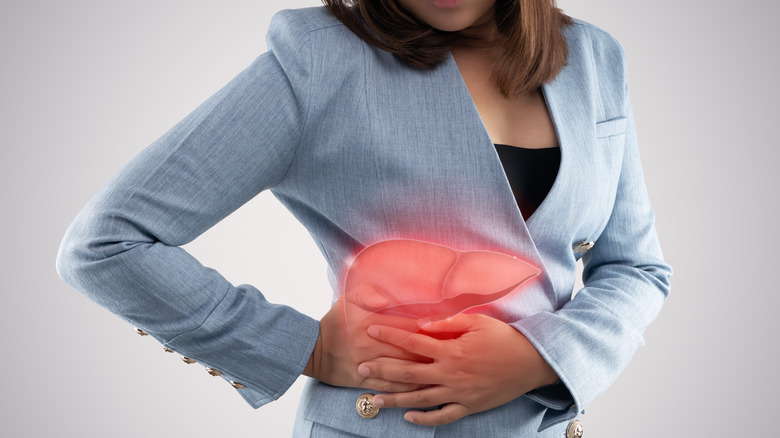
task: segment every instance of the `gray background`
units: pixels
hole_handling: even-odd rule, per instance
[[[107,179],[137,152],[168,129],[265,50],[264,38],[270,17],[277,9],[319,4],[315,0],[286,2],[177,0],[124,2],[30,0],[1,2],[0,11],[0,166],[3,243],[0,327],[0,436],[161,437],[179,436],[288,437],[301,381],[279,400],[255,412],[220,379],[209,377],[199,365],[185,365],[150,339],[136,336],[129,325],[93,304],[60,281],[53,268],[57,246],[70,220]],[[613,386],[589,406],[583,420],[587,437],[755,437],[775,434],[778,350],[777,291],[778,157],[778,32],[773,29],[780,10],[776,1],[665,1],[567,0],[559,3],[567,12],[606,29],[621,41],[629,57],[631,87],[647,181],[666,257],[674,267],[673,292],[659,318],[646,334],[647,344]],[[330,304],[324,264],[305,231],[265,193],[189,246],[190,251],[235,283],[253,283],[271,300],[290,304],[317,318]]]

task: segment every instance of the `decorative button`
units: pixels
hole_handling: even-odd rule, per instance
[[[593,241],[582,241],[574,246],[573,248],[574,252],[579,253],[584,253],[591,249],[595,244],[595,242]]]
[[[242,384],[234,381],[229,381],[230,384],[236,389],[241,389],[245,388],[245,385]]]
[[[380,409],[374,405],[373,400],[373,394],[367,393],[361,395],[357,400],[356,404],[356,408],[359,415],[364,418],[369,419],[376,417]]]
[[[143,330],[139,328],[135,328],[136,333],[142,336],[148,336],[148,333]]]
[[[182,356],[181,358],[183,362],[184,362],[187,364],[192,364],[197,362],[196,360],[185,356]]]
[[[171,349],[167,347],[163,347],[163,351],[165,351],[167,353],[174,353],[174,350]]]
[[[580,421],[576,420],[572,420],[568,425],[566,432],[566,438],[579,438],[583,437],[583,427]]]
[[[206,367],[205,369],[209,375],[217,377],[222,375],[222,372],[214,368],[210,367]]]

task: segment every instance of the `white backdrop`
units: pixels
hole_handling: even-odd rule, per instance
[[[270,17],[278,9],[318,5],[316,0],[279,2],[178,0],[119,2],[94,1],[4,0],[0,3],[0,200],[3,237],[0,330],[0,437],[78,437],[273,437],[290,435],[301,380],[281,399],[255,412],[222,380],[209,377],[199,365],[185,365],[151,339],[137,336],[131,327],[60,282],[54,270],[55,251],[68,224],[90,197],[128,160],[212,94],[265,50],[264,38]],[[775,136],[780,96],[776,22],[780,8],[776,2],[704,0],[639,2],[561,0],[559,5],[570,14],[604,28],[620,40],[628,54],[632,97],[649,191],[658,216],[657,224],[666,256],[675,269],[671,299],[646,335],[647,344],[609,391],[591,404],[583,420],[588,437],[752,437],[775,433],[779,325],[778,321],[777,252],[779,142]],[[268,194],[263,194],[187,247],[206,264],[219,269],[233,284],[253,283],[272,301],[289,304],[319,318],[331,303],[322,259],[304,229]]]

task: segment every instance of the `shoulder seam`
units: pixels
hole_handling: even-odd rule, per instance
[[[574,24],[583,26],[592,29],[613,39],[615,39],[615,37],[605,30],[591,23],[575,18],[571,19],[573,20]]]
[[[295,13],[302,9],[288,9],[286,10],[280,11],[276,14],[283,12],[289,12],[293,18],[302,21],[306,23],[306,29],[302,30],[302,33],[309,34],[314,32],[323,30],[334,27],[342,27],[345,25],[333,17],[336,22],[328,24],[320,24],[318,25],[314,23],[303,13]]]

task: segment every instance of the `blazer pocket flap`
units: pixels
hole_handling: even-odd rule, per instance
[[[600,122],[596,124],[596,134],[597,138],[611,137],[612,136],[619,135],[624,133],[627,125],[627,121],[626,117],[620,117]]]

